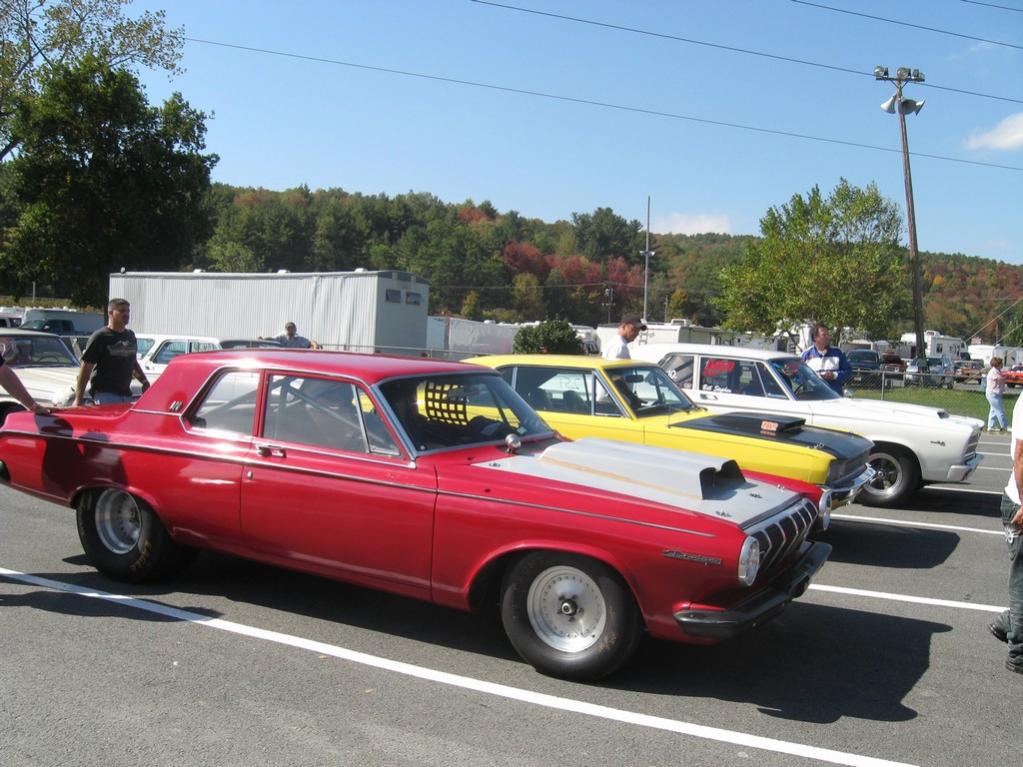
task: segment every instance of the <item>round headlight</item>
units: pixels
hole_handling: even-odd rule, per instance
[[[818,529],[822,531],[827,530],[830,524],[830,519],[833,501],[832,496],[832,492],[830,489],[823,492],[820,499],[818,512]]]
[[[747,586],[752,585],[755,581],[759,569],[760,559],[760,551],[759,544],[755,538],[748,536],[745,541],[740,552],[738,564],[738,577],[741,584]]]

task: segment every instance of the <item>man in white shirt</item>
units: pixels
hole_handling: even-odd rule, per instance
[[[616,338],[603,345],[601,353],[602,358],[610,360],[621,359],[632,359],[627,345],[635,340],[641,331],[645,331],[647,326],[638,315],[625,315],[621,321]]]
[[[1023,397],[1019,397],[1013,409],[1011,431],[1011,445],[1010,452],[1013,462],[1013,470],[1001,500],[1002,520],[1008,545],[1010,562],[1008,583],[1009,607],[988,627],[992,634],[1008,645],[1007,669],[1023,675],[1023,507],[1020,502],[1023,491]]]

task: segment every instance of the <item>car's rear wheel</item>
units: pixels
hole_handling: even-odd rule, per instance
[[[188,564],[195,555],[195,549],[177,544],[173,541],[159,518],[148,504],[124,490],[109,488],[98,492],[85,494],[77,505],[77,527],[84,551],[93,566],[106,576],[116,580],[135,583],[153,579],[176,572]]]
[[[584,680],[601,678],[620,668],[634,653],[642,636],[642,623],[638,608],[629,589],[617,572],[603,563],[581,556],[556,552],[536,552],[524,556],[506,573],[502,586],[501,611],[504,628],[512,644],[522,657],[539,671],[557,677]]]
[[[874,478],[864,486],[858,497],[859,501],[868,505],[884,507],[894,506],[899,503],[920,486],[920,471],[915,457],[906,449],[899,446],[878,443],[868,458],[868,463],[875,472]]]

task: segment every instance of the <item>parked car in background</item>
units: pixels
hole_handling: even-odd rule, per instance
[[[985,372],[985,367],[982,360],[962,360],[956,368],[954,378],[956,382],[967,383],[978,383],[984,378]]]
[[[779,417],[801,417],[809,424],[857,432],[874,442],[868,460],[877,473],[860,494],[860,502],[880,506],[898,505],[926,482],[963,482],[982,461],[977,449],[983,422],[977,419],[951,415],[943,409],[901,403],[839,396],[794,355],[783,352],[716,345],[682,344],[641,345],[631,351],[633,357],[657,362],[698,403],[715,412],[767,412]]]
[[[949,356],[929,356],[910,360],[907,364],[904,378],[906,385],[916,385],[952,389],[954,385],[955,368]]]
[[[891,352],[886,352],[881,355],[882,369],[886,380],[897,381],[903,381],[907,364],[899,355]]]
[[[693,644],[714,644],[769,620],[806,589],[832,548],[809,538],[818,521],[815,505],[795,492],[744,477],[735,461],[603,440],[562,441],[497,373],[478,366],[375,355],[256,350],[251,353],[187,354],[178,357],[136,404],[70,409],[53,416],[11,415],[0,433],[1,479],[17,490],[75,507],[80,538],[88,561],[107,577],[132,583],[165,577],[187,565],[197,548],[209,548],[468,611],[498,605],[507,638],[523,658],[545,674],[589,680],[611,673],[634,656],[643,635]]]
[[[821,486],[836,507],[852,501],[872,473],[865,467],[870,441],[848,433],[805,426],[802,418],[775,418],[765,415],[713,415],[695,405],[656,364],[626,360],[606,360],[582,356],[526,354],[480,357],[466,360],[499,370],[519,395],[532,405],[549,424],[567,438],[598,437],[733,458],[744,470],[776,475]],[[595,471],[615,471],[613,465],[593,467]]]
[[[1018,363],[1007,370],[1003,370],[1003,376],[1007,385],[1012,388],[1016,388],[1023,385],[1023,363]]]
[[[141,365],[151,382],[159,377],[171,360],[180,355],[224,349],[281,348],[280,342],[272,339],[222,339],[211,337],[195,337],[179,335],[142,334],[136,334],[137,346],[137,356]]]
[[[0,353],[4,355],[5,364],[15,369],[19,378],[36,401],[49,407],[64,407],[74,400],[75,385],[80,367],[78,361],[61,339],[52,334],[15,328],[2,328],[0,332]],[[11,412],[25,409],[6,390],[0,389],[0,424]]]
[[[871,388],[878,388],[882,385],[881,374],[881,356],[877,351],[866,349],[853,349],[846,353],[848,359],[852,368],[852,374],[848,380],[850,383],[857,384]]]

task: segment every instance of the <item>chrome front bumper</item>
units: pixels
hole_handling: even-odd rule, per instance
[[[956,465],[950,466],[947,475],[946,481],[953,482],[961,482],[965,481],[981,462],[982,456],[976,454],[962,465]]]
[[[832,508],[837,508],[852,503],[855,499],[862,488],[874,478],[876,472],[871,466],[867,465],[863,471],[853,479],[851,483],[838,487],[831,487],[823,484],[822,488],[826,490],[831,490],[832,496]]]

